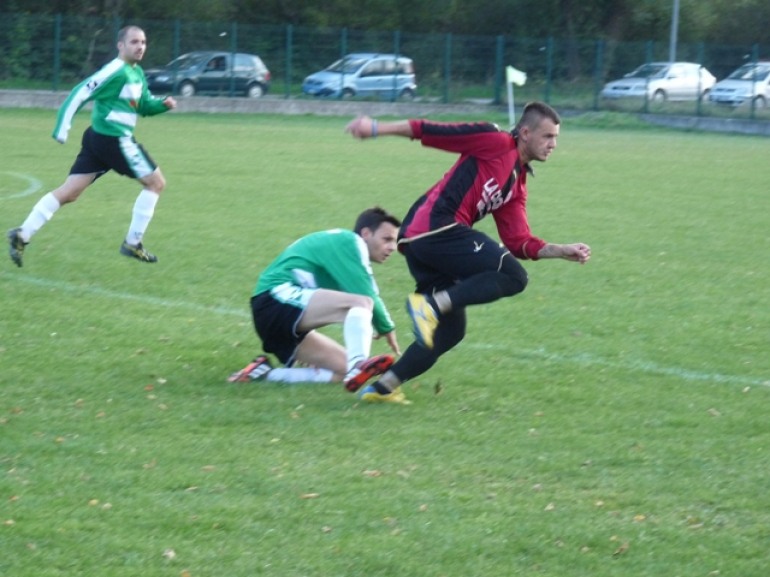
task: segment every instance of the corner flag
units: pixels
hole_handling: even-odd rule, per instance
[[[520,86],[525,84],[527,77],[526,73],[511,66],[506,66],[506,83],[508,98],[509,118],[509,122],[512,128],[515,124],[514,104],[513,89],[513,84]]]
[[[523,86],[526,82],[527,77],[526,73],[515,68],[511,66],[506,66],[506,77],[507,83],[511,83],[515,84],[519,86]]]

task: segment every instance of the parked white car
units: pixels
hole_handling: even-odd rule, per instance
[[[606,84],[600,94],[604,98],[610,99],[631,98],[647,98],[656,102],[690,100],[696,100],[707,95],[716,82],[716,78],[705,68],[699,64],[686,62],[652,62],[643,65],[619,79]]]
[[[770,102],[770,62],[764,61],[744,64],[727,77],[716,84],[709,95],[709,100],[714,103],[733,106],[739,106],[746,102],[753,101],[756,108],[766,108]]]

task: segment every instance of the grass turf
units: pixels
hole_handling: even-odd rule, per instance
[[[169,182],[145,242],[160,258],[158,265],[143,265],[117,255],[138,187],[128,179],[107,175],[44,228],[28,247],[22,270],[5,261],[0,270],[0,543],[0,574],[41,577],[70,575],[277,576],[380,575],[707,576],[764,577],[768,564],[768,471],[770,368],[768,357],[770,270],[762,259],[770,216],[770,202],[762,168],[770,147],[767,139],[636,129],[595,129],[588,121],[565,119],[558,149],[530,183],[530,220],[535,232],[554,242],[587,241],[595,255],[585,267],[555,260],[527,264],[531,286],[519,297],[470,310],[467,340],[423,376],[404,386],[413,406],[362,406],[339,386],[228,385],[224,378],[259,352],[246,305],[258,272],[283,246],[306,231],[350,225],[361,209],[377,203],[399,215],[449,167],[453,157],[401,139],[356,142],[343,133],[345,118],[173,114],[141,121],[138,137],[158,160]],[[74,156],[88,115],[81,113],[65,148],[50,140],[51,111],[2,110],[0,206],[6,229],[19,224],[39,195],[59,184]],[[402,348],[411,341],[402,300],[413,286],[399,256],[374,270],[398,327]],[[493,232],[491,218],[479,226]]]

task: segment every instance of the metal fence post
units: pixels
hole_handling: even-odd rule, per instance
[[[494,93],[493,103],[498,106],[501,102],[502,71],[505,65],[503,61],[504,56],[504,36],[498,35],[496,39],[496,49],[494,85]]]
[[[61,13],[57,13],[54,22],[54,59],[53,82],[52,87],[53,91],[58,91],[60,79],[61,63],[61,37],[62,17]]]
[[[174,22],[174,30],[172,44],[172,60],[175,60],[179,56],[180,48],[181,26],[181,22],[178,18]]]
[[[344,58],[347,52],[348,36],[348,32],[347,28],[342,28],[340,38],[340,58]],[[344,84],[345,74],[344,67],[343,65],[340,75],[340,87],[338,99],[342,100],[344,96]]]
[[[553,51],[554,41],[552,36],[547,37],[546,52],[546,79],[544,95],[544,100],[546,103],[550,103],[550,95],[552,80],[553,58]]]
[[[698,95],[696,102],[696,116],[702,116],[703,112],[702,108],[704,93],[701,84],[701,71],[704,67],[702,63],[703,63],[705,51],[703,43],[698,44],[697,58],[696,62],[700,64],[699,72]]]
[[[752,62],[754,66],[752,74],[752,93],[751,102],[750,117],[753,121],[756,116],[757,98],[753,97],[756,90],[757,72],[757,63],[759,59],[759,46],[756,42],[752,47]]]
[[[285,86],[285,98],[288,100],[291,96],[292,61],[293,43],[293,27],[290,23],[286,28],[286,63]]]
[[[648,64],[652,62],[653,54],[653,41],[647,41],[645,45],[646,56],[645,57],[645,62]],[[649,80],[649,76],[645,80],[645,93],[643,110],[644,114],[649,112],[649,96],[648,92]]]
[[[397,78],[398,70],[398,59],[400,51],[400,31],[394,31],[394,56],[395,60],[394,64],[396,68],[395,73],[393,76],[393,85],[392,96],[391,101],[395,102],[398,98],[398,76]]]
[[[236,53],[238,49],[237,42],[237,34],[238,30],[236,22],[231,22],[231,50],[230,75],[230,81],[229,94],[231,97],[235,95],[235,76],[234,72]]]
[[[449,90],[451,79],[451,61],[452,39],[452,34],[448,33],[446,36],[445,45],[445,65],[444,76],[443,103],[449,103]]]
[[[596,50],[595,62],[594,81],[594,89],[593,110],[599,110],[599,95],[603,81],[603,63],[605,43],[601,38],[595,42]]]

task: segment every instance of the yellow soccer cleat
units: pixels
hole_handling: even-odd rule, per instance
[[[426,348],[432,349],[434,345],[433,339],[435,331],[439,323],[438,316],[436,312],[429,303],[425,295],[417,293],[413,293],[408,296],[407,301],[407,310],[413,322],[413,331],[417,342]]]
[[[389,394],[379,394],[372,384],[362,388],[358,394],[360,400],[370,403],[389,403],[406,405],[410,405],[412,403],[406,397],[400,387],[396,388]]]

